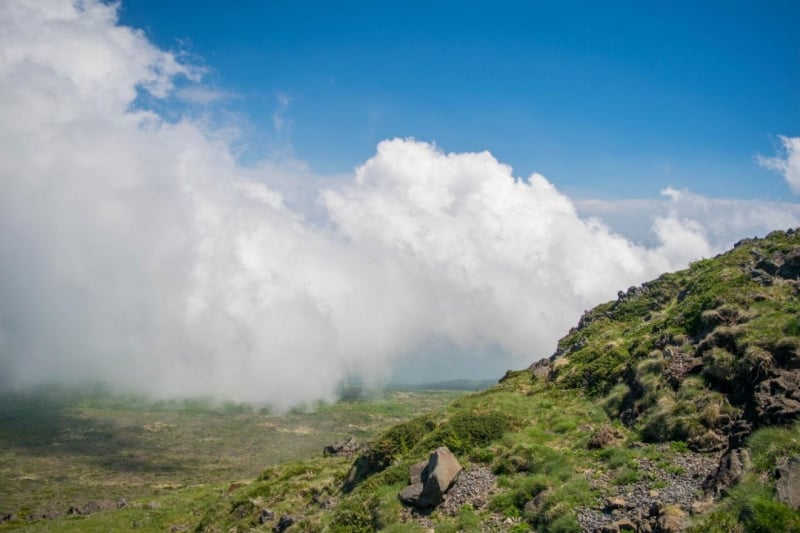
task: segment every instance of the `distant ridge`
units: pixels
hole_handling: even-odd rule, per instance
[[[411,390],[441,390],[464,391],[480,391],[485,390],[497,384],[497,379],[474,380],[464,379],[456,379],[416,384],[391,384],[387,385],[387,389],[400,391]]]

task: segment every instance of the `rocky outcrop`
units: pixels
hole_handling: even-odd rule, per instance
[[[323,454],[326,456],[337,456],[341,457],[352,458],[363,448],[363,444],[359,443],[352,436],[347,439],[327,446],[323,450]]]
[[[410,484],[401,491],[398,496],[403,503],[419,508],[428,508],[437,506],[444,501],[444,496],[453,485],[462,469],[457,459],[447,447],[439,447],[431,454],[428,461],[413,465],[409,470]]]
[[[800,457],[794,456],[787,460],[777,468],[775,472],[776,484],[776,495],[778,500],[796,510],[800,509]]]

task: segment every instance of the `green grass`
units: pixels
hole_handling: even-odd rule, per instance
[[[140,396],[113,394],[99,385],[73,389],[48,387],[25,393],[2,393],[0,402],[0,512],[13,512],[22,518],[47,511],[63,513],[71,506],[79,507],[94,501],[126,499],[141,507],[151,500],[196,498],[208,491],[225,491],[232,482],[256,478],[266,466],[319,457],[324,446],[352,435],[364,442],[381,431],[422,412],[433,411],[463,395],[464,391],[389,391],[330,404],[319,404],[280,415],[246,405],[203,399],[152,401]],[[161,524],[172,519],[164,513],[137,509],[104,514],[125,516],[158,515],[149,522]],[[92,518],[64,519],[65,527],[88,527],[96,521]]]

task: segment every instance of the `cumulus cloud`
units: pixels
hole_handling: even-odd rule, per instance
[[[224,134],[190,118],[169,121],[135,103],[142,90],[169,99],[176,77],[198,79],[199,73],[148,42],[141,32],[118,25],[115,6],[88,0],[80,2],[5,2],[0,5],[0,112],[0,255],[0,378],[5,386],[56,380],[71,382],[102,380],[118,386],[170,395],[210,393],[282,407],[333,396],[339,381],[353,374],[380,381],[405,361],[420,362],[420,354],[454,361],[452,377],[458,377],[460,360],[488,368],[521,366],[552,353],[557,338],[588,308],[615,295],[616,291],[715,251],[727,237],[715,201],[672,190],[651,223],[653,242],[640,245],[613,230],[598,216],[587,216],[542,175],[520,179],[489,153],[447,153],[431,144],[404,138],[386,141],[351,176],[322,181],[301,164],[286,167],[267,163],[246,169],[238,165]],[[769,219],[776,224],[797,220],[797,211],[788,210]],[[311,195],[319,198],[315,210],[306,210]],[[759,216],[774,216],[769,205]]]
[[[711,198],[695,194],[690,191],[667,188],[662,191],[660,199],[625,199],[617,200],[579,199],[573,200],[580,216],[601,218],[615,231],[625,235],[636,242],[649,246],[658,245],[658,231],[652,220],[682,220],[702,233],[710,250],[702,255],[719,253],[741,238],[763,235],[773,230],[800,226],[800,204],[796,203],[748,199]]]
[[[783,151],[782,156],[770,157],[758,156],[758,160],[759,164],[766,168],[773,170],[781,174],[795,193],[800,193],[800,137],[795,137],[779,136]]]

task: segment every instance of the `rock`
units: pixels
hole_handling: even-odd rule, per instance
[[[295,522],[295,518],[290,515],[282,515],[278,521],[277,525],[273,527],[272,531],[275,533],[283,533],[287,529],[292,526]]]
[[[607,512],[609,512],[618,509],[622,509],[626,507],[626,503],[625,499],[619,496],[614,497],[610,497],[605,500],[605,508]]]
[[[457,460],[450,450],[446,447],[439,447],[431,454],[426,470],[428,473],[428,478],[424,484],[423,490],[419,500],[422,505],[428,507],[437,505],[442,502],[444,498],[444,494],[448,491],[455,481],[462,468]]]
[[[617,429],[609,427],[603,427],[594,434],[590,439],[588,446],[591,449],[599,449],[606,448],[624,438],[624,435]]]
[[[427,472],[428,460],[416,464],[409,467],[409,476],[411,484],[419,483],[423,484],[427,481],[428,477],[428,470]]]
[[[420,506],[419,501],[423,491],[424,484],[420,482],[415,482],[401,490],[398,496],[403,503],[414,506]]]
[[[530,500],[525,504],[524,509],[527,512],[531,514],[538,514],[542,509],[545,503],[547,498],[551,493],[550,489],[544,489],[535,495],[533,499]]]
[[[636,531],[637,529],[636,524],[631,520],[626,518],[617,521],[612,524],[612,528],[616,528],[615,531],[621,531],[619,532],[628,531]]]
[[[688,514],[676,505],[670,505],[663,508],[658,519],[658,530],[662,533],[678,533],[684,530],[688,525]]]
[[[703,482],[702,486],[705,491],[718,497],[727,494],[728,490],[738,481],[742,474],[746,465],[749,463],[749,453],[747,449],[743,448],[734,448],[725,452],[720,459],[719,464],[715,472],[707,477]]]
[[[445,500],[438,508],[439,513],[447,514],[453,516],[458,515],[464,505],[468,505],[475,509],[481,509],[486,505],[496,488],[496,477],[488,467],[480,465],[473,465],[460,472],[453,486],[448,490]]]
[[[0,514],[0,523],[7,522],[16,521],[18,516],[14,513],[6,513],[4,514]]]
[[[262,525],[273,520],[274,518],[274,514],[271,510],[267,508],[263,508],[259,513],[258,518],[258,523]]]
[[[774,377],[765,380],[758,384],[754,392],[755,414],[754,419],[758,421],[759,425],[774,424],[784,424],[800,417],[800,372],[794,371],[776,371]]]
[[[121,509],[127,507],[128,503],[126,497],[125,499],[124,497],[117,500],[116,505],[117,509]]]
[[[352,436],[347,439],[327,446],[323,450],[323,454],[326,456],[340,456],[348,458],[352,458],[363,448],[363,444],[358,443]]]
[[[777,276],[786,279],[796,279],[800,278],[800,250],[793,250],[785,255],[783,263],[777,271]]]
[[[529,369],[533,377],[540,380],[546,380],[550,375],[551,370],[550,365],[550,361],[547,359],[543,359],[531,365]]]
[[[778,500],[795,509],[800,509],[800,457],[793,456],[775,470],[776,486],[776,495]]]
[[[445,493],[451,488],[462,469],[456,458],[447,447],[440,447],[433,452],[425,464],[421,463],[412,466],[409,470],[411,484],[402,490],[398,496],[404,503],[420,508],[427,508],[434,507],[443,502]]]

